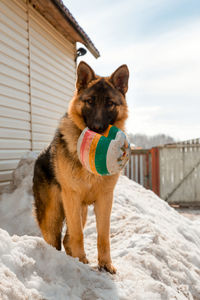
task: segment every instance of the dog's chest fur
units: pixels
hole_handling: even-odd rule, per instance
[[[59,128],[55,136],[51,151],[54,165],[56,178],[61,187],[67,190],[71,190],[80,195],[82,202],[86,202],[88,204],[92,204],[98,196],[99,194],[106,193],[108,187],[114,187],[115,184],[118,178],[118,175],[106,176],[102,176],[93,174],[88,171],[84,168],[79,160],[77,153],[77,142],[81,132],[69,117],[65,116],[61,121]]]

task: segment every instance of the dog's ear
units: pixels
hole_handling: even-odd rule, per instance
[[[124,96],[128,89],[128,87],[129,71],[127,65],[122,65],[111,75],[110,80],[117,90],[119,90]]]
[[[91,67],[86,63],[83,61],[81,61],[78,66],[77,71],[77,77],[76,86],[77,90],[81,90],[82,88],[86,88],[89,82],[95,79],[95,74]]]

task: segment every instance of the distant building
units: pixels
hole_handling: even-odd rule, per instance
[[[9,183],[13,169],[17,166],[19,160],[24,153],[31,150],[40,152],[50,141],[57,125],[58,119],[63,115],[74,92],[75,82],[76,58],[76,43],[81,42],[97,58],[100,54],[90,39],[60,0],[0,0],[1,19],[0,58],[1,63],[0,74],[1,77],[0,82],[0,188]]]

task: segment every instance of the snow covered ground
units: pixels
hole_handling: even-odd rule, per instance
[[[192,220],[200,220],[200,210],[199,208],[195,209],[181,208],[177,208],[179,209],[176,209],[179,213]]]
[[[40,236],[39,230],[32,214],[32,203],[33,199],[31,190],[33,165],[36,157],[31,152],[21,162],[14,175],[14,183],[12,192],[2,194],[0,202],[0,300],[36,299],[69,300],[118,300],[159,300],[176,299],[180,300],[189,299],[200,300],[200,220],[191,220],[181,215],[150,191],[122,176],[116,186],[111,223],[111,250],[113,262],[118,271],[116,275],[111,275],[97,270],[96,232],[95,220],[92,207],[89,212],[88,220],[85,231],[85,246],[90,265],[85,265],[61,252],[46,244]]]

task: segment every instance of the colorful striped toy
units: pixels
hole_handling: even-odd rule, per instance
[[[83,166],[89,171],[95,174],[102,175],[109,175],[117,173],[121,171],[129,159],[130,157],[130,146],[128,142],[125,134],[121,130],[114,126],[110,125],[102,135],[90,130],[89,128],[85,128],[81,134],[78,140],[77,147],[78,156]]]

